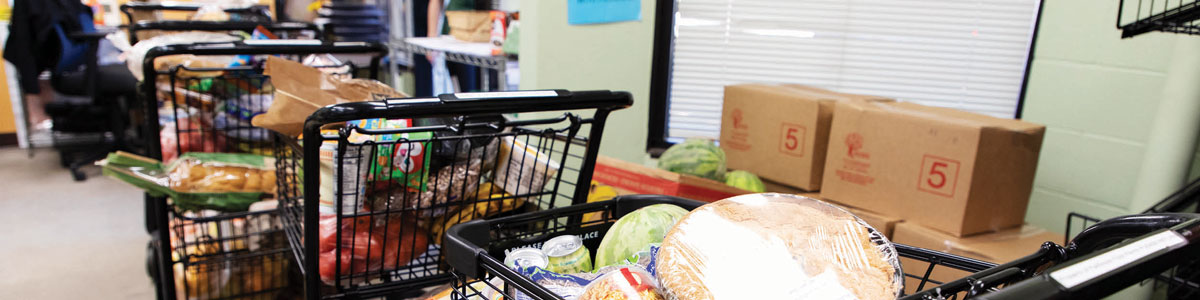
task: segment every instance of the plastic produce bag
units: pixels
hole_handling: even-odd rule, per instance
[[[783,194],[751,194],[729,198],[701,206],[682,218],[666,236],[655,258],[656,275],[670,299],[896,299],[903,290],[903,276],[895,248],[885,237],[862,220],[840,208],[812,198]]]
[[[143,61],[147,52],[151,49],[158,46],[180,44],[209,43],[230,42],[240,40],[239,38],[226,34],[206,32],[183,32],[161,35],[140,41],[127,52],[127,66],[133,75],[140,81],[144,81],[143,66]],[[156,70],[163,71],[174,65],[186,65],[192,67],[226,67],[233,61],[233,56],[208,56],[200,57],[189,55],[172,55],[156,58],[155,65]]]
[[[267,195],[273,194],[275,190],[275,180],[274,159],[260,155],[227,153],[186,153],[167,165],[155,160],[119,151],[109,154],[107,158],[96,163],[102,167],[104,174],[121,180],[146,190],[153,195],[165,195],[170,197],[177,208],[183,211],[192,211],[207,209],[231,212],[246,211],[250,205]]]
[[[428,247],[427,233],[415,224],[411,217],[395,217],[388,219],[365,216],[346,218],[342,219],[340,237],[337,233],[338,222],[334,214],[324,214],[319,222],[319,271],[322,282],[333,285],[336,275],[351,276],[352,280],[343,280],[340,284],[352,284],[364,282],[370,279],[365,273],[383,270],[394,270],[404,266],[423,253]],[[386,226],[375,225],[376,221],[387,220]],[[342,244],[338,249],[338,239]]]

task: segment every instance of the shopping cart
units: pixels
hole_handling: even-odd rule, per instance
[[[383,45],[366,43],[324,43],[313,40],[284,40],[159,46],[148,51],[143,62],[144,80],[139,88],[144,109],[147,156],[160,160],[188,152],[231,152],[270,155],[275,137],[264,129],[251,126],[244,118],[265,110],[271,100],[271,80],[255,65],[230,67],[198,68],[176,65],[164,70],[155,68],[155,61],[183,54],[204,57],[240,55],[259,56],[269,55],[297,60],[311,54],[332,54],[352,63],[317,66],[339,70],[358,77],[374,78],[378,73],[380,60],[388,51]],[[150,198],[148,220],[155,223],[151,246],[155,272],[151,272],[164,298],[193,299],[255,298],[270,299],[284,292],[285,287],[298,285],[298,280],[289,281],[288,276],[292,261],[290,247],[283,233],[277,207],[252,208],[247,212],[180,211],[171,205],[167,198]],[[163,141],[161,134],[178,137]]]
[[[181,20],[203,7],[205,3],[173,2],[150,2],[130,1],[120,5],[120,11],[127,17],[131,24],[140,21]],[[230,21],[242,21],[271,22],[272,16],[269,7],[264,5],[251,5],[238,7],[225,7],[221,9],[230,16]]]
[[[188,21],[169,20],[165,21],[141,21],[128,26],[129,39],[131,44],[136,44],[139,40],[139,33],[151,31],[166,32],[200,31],[215,32],[237,32],[250,33],[260,26],[283,39],[319,38],[322,36],[320,28],[316,24],[299,22],[287,22],[275,23],[271,22],[239,21],[220,22],[206,21]]]
[[[305,277],[306,298],[367,298],[385,295],[410,296],[421,288],[451,281],[442,251],[441,232],[451,225],[472,219],[579,204],[585,199],[606,118],[610,112],[632,105],[631,95],[625,92],[547,90],[514,92],[445,94],[437,98],[401,99],[332,105],[318,110],[305,123],[302,142],[284,141],[276,151],[280,198],[285,229]],[[373,125],[384,119],[408,125],[381,128]],[[351,121],[337,130],[320,130],[325,126]]]
[[[1055,297],[1098,298],[1140,281],[1168,267],[1200,257],[1200,242],[1193,243],[1194,233],[1200,226],[1195,215],[1138,215],[1109,220],[1092,228],[1065,248],[1049,242],[1026,257],[999,265],[931,250],[895,244],[898,255],[923,262],[915,265],[905,263],[905,286],[916,286],[917,293],[902,298],[907,300],[924,299],[1064,299]],[[451,299],[522,299],[519,294],[530,299],[562,299],[554,293],[504,265],[502,259],[505,251],[539,243],[556,236],[565,234],[594,237],[583,241],[584,246],[595,249],[603,235],[616,219],[639,208],[654,204],[668,203],[691,209],[704,204],[698,201],[658,195],[618,196],[610,201],[596,202],[513,216],[470,222],[453,227],[447,233],[447,254],[455,279]],[[967,277],[944,283],[930,280],[930,275],[938,268],[947,268],[974,273]],[[1147,243],[1173,241],[1169,250],[1130,253],[1130,249],[1149,249]],[[1078,270],[1100,265],[1111,261],[1109,272],[1091,273]],[[601,217],[581,223],[580,215],[595,214]]]
[[[1156,286],[1164,288],[1167,299],[1189,299],[1200,297],[1200,264],[1192,263],[1175,268],[1154,277]],[[1200,212],[1200,179],[1196,179],[1144,211],[1142,214]],[[1075,233],[1079,232],[1098,223],[1101,219],[1075,212],[1068,212],[1066,227],[1066,234],[1067,238],[1073,237]]]
[[[160,33],[190,31],[228,32],[233,31],[251,33],[256,27],[261,26],[285,39],[292,39],[300,37],[315,38],[321,38],[320,28],[314,24],[298,22],[274,22],[267,6],[258,5],[254,6],[225,8],[224,10],[229,16],[229,21],[211,21],[185,20],[180,17],[199,10],[202,5],[193,3],[163,3],[129,2],[121,5],[120,9],[129,21],[127,28],[128,37],[131,45],[135,44],[144,37],[154,36]],[[174,13],[178,16],[168,16]]]

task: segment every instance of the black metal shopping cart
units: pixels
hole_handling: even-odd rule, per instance
[[[631,95],[623,92],[546,90],[513,92],[447,94],[436,98],[406,99],[340,104],[322,108],[306,120],[301,141],[283,141],[276,151],[280,198],[285,229],[305,276],[305,293],[308,299],[331,298],[365,298],[387,295],[410,296],[421,288],[451,281],[443,251],[442,232],[451,225],[479,218],[579,204],[585,199],[606,118],[610,112],[632,105]]]
[[[1159,215],[1138,215],[1108,220],[1092,227],[1065,247],[1049,242],[1026,257],[999,265],[931,250],[895,244],[898,255],[926,263],[905,265],[905,286],[917,286],[917,292],[902,299],[1036,299],[1099,298],[1141,281],[1173,266],[1182,264],[1200,257],[1200,242],[1193,242],[1200,225],[1196,215]],[[558,295],[506,266],[498,257],[503,257],[504,251],[543,242],[552,237],[564,234],[601,237],[617,218],[642,207],[667,202],[689,209],[701,206],[703,202],[659,195],[618,196],[614,199],[507,217],[475,221],[453,227],[447,232],[449,262],[454,270],[455,281],[451,299],[548,299],[561,299]],[[942,268],[971,272],[969,276],[948,282],[929,281],[930,274]],[[584,246],[595,249],[601,238],[584,239]],[[599,212],[600,218],[581,222],[580,216]]]
[[[129,2],[121,6],[121,10],[126,16],[130,20],[127,29],[130,45],[135,44],[145,36],[158,35],[154,33],[164,33],[190,31],[223,32],[235,32],[250,33],[260,26],[282,39],[318,38],[322,36],[320,28],[316,24],[300,22],[274,22],[266,6],[253,6],[233,8],[228,8],[224,10],[231,18],[227,21],[212,21],[172,19],[159,16],[165,12],[193,12],[199,9],[201,5],[188,3],[157,3]]]
[[[265,129],[250,125],[249,118],[266,110],[272,100],[272,83],[258,65],[188,67],[177,60],[167,64],[155,63],[184,55],[193,58],[243,56],[250,59],[269,55],[298,61],[309,55],[333,55],[344,60],[342,64],[316,66],[352,76],[373,78],[377,75],[380,61],[387,51],[383,45],[366,43],[324,43],[314,40],[274,41],[172,45],[153,48],[146,54],[143,64],[144,80],[141,84],[139,95],[145,107],[143,111],[147,156],[161,160],[189,152],[227,152],[269,155],[274,147],[274,135]],[[285,237],[277,207],[269,205],[244,212],[187,211],[171,205],[169,198],[150,198],[148,220],[155,223],[151,250],[154,267],[151,275],[159,282],[160,296],[167,299],[272,299],[287,292],[286,287],[299,285],[299,280],[288,276],[293,271],[290,246]]]

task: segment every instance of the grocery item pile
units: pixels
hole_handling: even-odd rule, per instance
[[[899,296],[903,286],[903,275],[895,249],[885,237],[865,222],[847,211],[819,200],[794,195],[768,193],[742,195],[704,205],[691,211],[669,204],[647,206],[621,217],[606,232],[593,260],[577,236],[567,235],[550,239],[538,248],[524,248],[508,252],[504,263],[567,300],[664,299],[893,299]]]

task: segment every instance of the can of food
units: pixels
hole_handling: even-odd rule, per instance
[[[367,166],[371,160],[362,159],[363,145],[351,143],[346,146],[346,151],[339,154],[337,141],[324,141],[320,147],[319,154],[321,169],[321,179],[320,210],[324,213],[334,213],[340,204],[342,215],[350,215],[360,213],[366,201],[365,194],[367,183]]]
[[[545,242],[542,247],[542,251],[547,255],[549,261],[549,265],[546,269],[550,271],[562,274],[586,272],[590,272],[593,270],[590,251],[583,246],[581,237],[573,235],[563,235],[551,239]]]
[[[537,248],[521,248],[509,252],[505,257],[504,264],[509,267],[515,269],[518,265],[522,267],[537,267],[545,269],[550,264],[547,255],[541,250]]]

